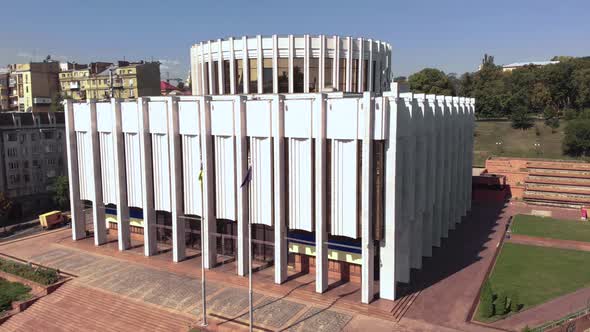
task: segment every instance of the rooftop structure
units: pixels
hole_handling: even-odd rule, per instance
[[[502,66],[504,72],[510,71],[527,66],[542,66],[559,63],[559,61],[533,61],[529,62],[518,62],[505,65]]]

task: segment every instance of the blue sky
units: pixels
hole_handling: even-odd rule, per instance
[[[105,0],[99,1],[73,0],[20,0],[7,2],[2,5],[2,28],[0,32],[0,66],[42,58],[51,53],[53,58],[81,63],[121,59],[152,59],[163,61],[162,76],[186,78],[189,66],[189,47],[198,41],[235,36],[263,34],[330,34],[360,36],[388,41],[393,47],[393,68],[395,75],[407,75],[426,67],[436,67],[448,72],[462,73],[476,69],[484,53],[494,55],[497,64],[521,61],[545,60],[555,55],[590,56],[590,0],[466,1],[415,0],[331,1],[316,0],[278,1],[257,0],[243,1],[200,1]]]

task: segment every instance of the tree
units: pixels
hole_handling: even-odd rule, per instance
[[[494,302],[493,293],[490,281],[486,280],[483,286],[480,301],[480,310],[484,317],[491,317],[495,314],[494,307]]]
[[[573,72],[572,84],[575,91],[576,96],[575,101],[576,106],[581,109],[586,107],[590,107],[590,68],[583,69],[578,69]]]
[[[61,94],[59,93],[57,93],[53,95],[51,100],[50,109],[49,107],[50,112],[64,112],[63,99]]]
[[[545,125],[553,129],[558,129],[560,124],[557,110],[549,106],[547,106],[543,112],[544,120]]]
[[[52,186],[53,199],[57,206],[61,209],[67,209],[69,206],[69,180],[67,176],[59,176],[56,177]]]
[[[565,129],[565,135],[562,143],[563,145],[563,150],[565,154],[576,157],[583,156],[590,157],[590,118],[585,118],[581,116],[576,119],[569,121]]]
[[[507,313],[508,305],[508,299],[506,295],[502,292],[500,292],[497,297],[496,299],[495,310],[496,315],[503,315]]]
[[[527,130],[533,126],[533,120],[529,115],[526,109],[527,108],[519,108],[519,109],[513,112],[510,118],[512,122],[512,127],[515,129]]]
[[[10,212],[12,208],[13,203],[11,199],[3,192],[0,192],[0,224],[4,227],[4,231],[6,231],[6,227],[8,224],[8,215]]]
[[[419,72],[411,75],[408,80],[412,91],[429,94],[448,95],[453,95],[453,90],[448,77],[443,71],[432,68],[425,68]]]

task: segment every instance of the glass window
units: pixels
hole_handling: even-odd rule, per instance
[[[345,91],[346,89],[346,59],[344,58],[340,58],[339,61],[339,90],[341,91]]]
[[[294,85],[294,92],[296,93],[300,93],[304,92],[304,59],[302,58],[294,58],[293,61],[293,71],[294,79],[293,77]]]
[[[289,80],[288,75],[289,71],[288,58],[279,58],[278,61],[278,68],[277,72],[278,76],[278,92],[281,93],[288,93],[289,91]]]
[[[219,62],[214,60],[212,68],[213,77],[212,84],[213,82],[212,90],[212,94],[215,95],[219,94],[218,88],[219,84],[218,66]]]
[[[263,69],[262,73],[263,85],[263,93],[273,93],[273,72],[272,59],[264,58],[263,61]]]
[[[325,58],[324,75],[324,85],[325,89],[329,89],[328,90],[333,88],[333,80],[332,82],[333,74],[333,59],[329,58]]]
[[[235,73],[235,77],[236,93],[238,94],[243,93],[244,86],[242,85],[244,84],[243,79],[243,60],[239,59],[240,60],[234,60],[235,62],[234,67]]]
[[[369,91],[368,88],[368,81],[367,77],[368,71],[368,60],[363,60],[363,68],[362,73],[363,71],[362,82],[362,87],[363,91]]]
[[[223,87],[224,85],[224,94],[229,94],[231,93],[230,82],[231,84],[230,71],[230,61],[228,60],[224,60],[223,63],[223,78],[224,82]]]
[[[358,82],[359,68],[358,63],[359,65],[359,60],[357,59],[352,59],[352,70],[351,91],[353,92],[357,92],[358,90]]]
[[[249,93],[258,93],[258,87],[257,83],[258,79],[257,62],[257,59],[250,59],[248,60],[249,70]]]
[[[204,84],[203,89],[203,94],[205,95],[209,94],[208,90],[209,86],[209,69],[208,62],[204,62],[203,65]]]
[[[377,91],[376,84],[376,77],[375,72],[376,64],[376,60],[373,60],[372,63],[371,75],[372,77],[372,91]]]
[[[309,68],[309,92],[318,92],[319,82],[319,59],[317,58],[310,58],[309,61],[310,61]]]

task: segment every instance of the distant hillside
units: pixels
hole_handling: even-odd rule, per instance
[[[567,122],[562,120],[560,126],[555,133],[541,121],[535,121],[535,126],[527,130],[513,129],[510,121],[476,121],[474,156],[473,166],[483,166],[487,158],[492,155],[497,156],[560,159],[574,159],[563,154],[562,149],[562,140],[564,135],[563,131]],[[502,144],[495,144],[500,141]],[[539,143],[539,147],[534,145]]]

